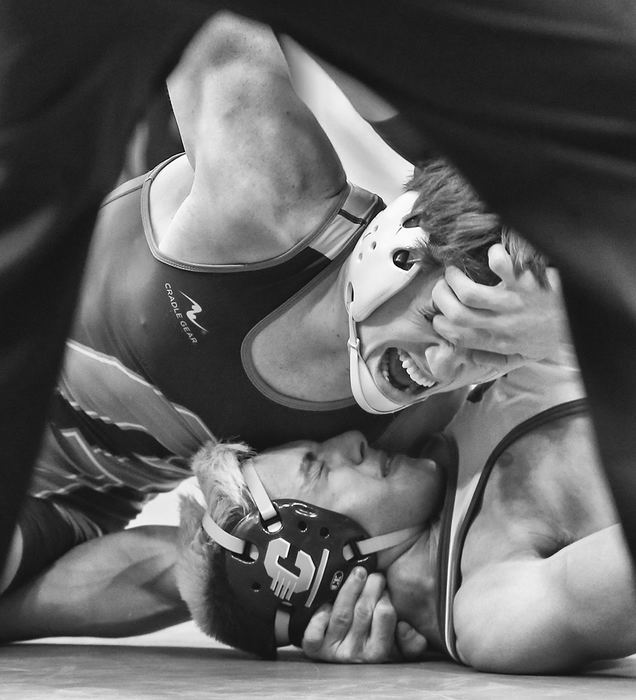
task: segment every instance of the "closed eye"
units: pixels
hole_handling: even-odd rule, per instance
[[[325,469],[325,464],[324,460],[319,460],[316,454],[312,451],[308,451],[303,455],[301,466],[301,471],[304,475],[306,481],[316,482],[321,477]]]

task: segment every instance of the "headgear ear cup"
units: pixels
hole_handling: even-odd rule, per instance
[[[377,564],[376,554],[362,555],[355,549],[355,541],[367,538],[367,533],[354,521],[343,515],[299,501],[281,499],[274,502],[282,523],[280,531],[272,534],[264,527],[258,512],[253,512],[241,521],[233,531],[234,535],[243,538],[253,544],[260,554],[256,561],[228,552],[226,556],[226,568],[229,581],[244,608],[252,612],[255,618],[266,619],[273,629],[277,610],[282,605],[288,606],[290,620],[287,640],[276,640],[278,644],[287,642],[300,645],[306,627],[315,611],[323,604],[334,600],[343,582],[356,565],[364,566],[369,571],[375,571]],[[347,560],[344,552],[351,553]],[[354,547],[346,550],[353,543]]]

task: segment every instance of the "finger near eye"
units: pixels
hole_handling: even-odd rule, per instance
[[[464,326],[455,324],[442,315],[436,315],[432,322],[433,328],[436,333],[453,346],[464,348],[485,349],[490,348],[492,335],[488,331],[470,326]]]
[[[475,282],[457,268],[451,266],[445,270],[445,280],[457,298],[465,305],[476,308],[482,308],[482,304],[487,304],[491,287],[479,284]]]
[[[471,354],[472,361],[481,366],[489,367],[498,372],[507,372],[526,363],[528,360],[519,354],[511,354],[480,350],[474,350]]]
[[[466,307],[483,312],[501,312],[507,310],[516,297],[503,285],[492,286],[480,284],[472,280],[456,268],[450,267],[446,270],[444,280],[453,296]]]
[[[477,310],[466,305],[458,298],[450,287],[444,280],[436,284],[432,292],[432,299],[439,312],[451,322],[459,326],[473,326],[480,325],[482,321],[483,310]]]
[[[489,268],[506,284],[514,284],[516,278],[512,259],[502,244],[495,244],[489,249],[488,254]]]

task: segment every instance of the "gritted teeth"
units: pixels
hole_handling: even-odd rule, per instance
[[[412,380],[419,385],[426,388],[432,387],[436,382],[427,378],[410,356],[409,354],[402,350],[398,350],[398,356],[404,369]]]

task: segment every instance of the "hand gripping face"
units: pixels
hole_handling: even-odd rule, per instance
[[[362,235],[348,259],[345,280],[345,304],[349,320],[349,333],[350,379],[353,396],[358,404],[367,412],[380,414],[396,412],[427,397],[405,397],[404,402],[398,403],[381,393],[363,359],[360,350],[360,341],[357,335],[356,324],[368,318],[372,312],[408,285],[421,269],[421,262],[407,259],[404,253],[427,239],[424,230],[418,227],[404,228],[403,221],[410,215],[418,194],[409,190],[376,216]]]
[[[258,508],[245,516],[230,533],[219,527],[206,513],[201,524],[206,536],[226,549],[226,570],[229,583],[241,604],[253,617],[255,624],[265,624],[271,628],[274,646],[283,646],[292,643],[300,647],[305,629],[315,611],[326,602],[332,602],[344,581],[355,566],[362,565],[370,572],[376,570],[377,560],[375,553],[414,538],[419,534],[420,528],[408,528],[371,538],[358,523],[346,516],[299,500],[284,499],[270,500],[253,466],[246,462],[242,472]]]

